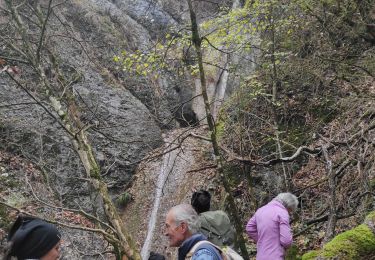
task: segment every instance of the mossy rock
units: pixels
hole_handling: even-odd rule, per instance
[[[375,237],[374,233],[370,230],[368,226],[364,224],[362,224],[357,227],[353,229],[340,234],[337,236],[323,247],[322,256],[325,258],[330,259],[336,257],[340,259],[359,259],[360,256],[366,255],[370,253],[375,251]]]
[[[322,250],[318,251],[312,251],[307,253],[303,255],[302,260],[319,259],[337,259],[348,260],[361,259],[371,254],[375,254],[375,235],[373,231],[366,224],[362,224],[352,229],[338,235],[332,240],[324,246]],[[369,223],[375,221],[375,211],[369,214],[366,218],[365,222]]]

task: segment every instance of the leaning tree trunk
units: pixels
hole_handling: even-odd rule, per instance
[[[237,232],[237,238],[240,248],[242,255],[245,259],[250,259],[246,248],[245,243],[243,236],[244,231],[241,219],[240,219],[236,205],[234,199],[232,195],[231,190],[228,179],[224,172],[224,161],[222,157],[217,139],[216,128],[213,115],[211,113],[206,84],[205,73],[203,66],[203,61],[201,43],[201,39],[199,34],[197,22],[196,15],[193,9],[192,2],[191,0],[187,0],[189,8],[191,22],[192,34],[192,41],[194,45],[197,54],[200,80],[207,119],[208,124],[211,135],[210,136],[216,161],[218,168],[220,179],[225,189],[228,194],[228,198],[229,206],[233,216],[234,220],[234,225]]]

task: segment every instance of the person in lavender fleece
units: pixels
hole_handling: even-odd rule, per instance
[[[284,259],[285,249],[291,246],[293,238],[291,228],[289,222],[289,214],[296,210],[298,204],[298,200],[296,196],[290,193],[281,193],[266,205],[258,209],[254,215],[248,222],[246,226],[246,232],[250,238],[254,240],[257,244],[257,253],[256,260],[279,260]]]

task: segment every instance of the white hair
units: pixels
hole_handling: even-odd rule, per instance
[[[179,204],[179,205],[172,207],[170,210],[173,214],[176,226],[183,222],[187,224],[189,231],[193,234],[197,233],[199,229],[200,225],[200,221],[197,213],[194,209],[190,204]]]
[[[298,204],[298,200],[296,196],[291,193],[279,193],[275,199],[276,200],[283,204],[285,207],[293,211],[295,211],[297,208]]]

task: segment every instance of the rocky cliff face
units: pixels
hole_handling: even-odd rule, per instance
[[[173,89],[173,85],[166,81],[161,86],[170,99],[163,103],[155,105],[154,90],[147,80],[124,75],[116,75],[115,65],[111,58],[122,50],[144,49],[148,47],[151,39],[160,31],[164,30],[170,25],[176,23],[175,19],[158,4],[147,1],[70,1],[54,8],[47,27],[48,44],[56,56],[57,62],[64,69],[64,74],[76,76],[72,86],[76,95],[75,97],[81,105],[80,112],[82,121],[96,125],[89,131],[91,140],[103,170],[113,186],[120,187],[129,179],[138,161],[150,150],[160,145],[161,139],[161,127],[165,126],[160,118],[171,119],[173,112],[171,108],[179,102],[179,95]],[[1,77],[1,90],[0,101],[3,106],[1,110],[2,148],[16,151],[30,158],[53,173],[54,178],[66,180],[67,175],[71,178],[80,176],[80,164],[59,126],[41,108],[34,104],[15,105],[23,102],[29,103],[30,99],[23,91],[14,86],[6,77]],[[22,78],[31,85],[34,79],[29,75],[23,65],[15,63],[23,72]],[[4,51],[4,58],[11,57],[12,52],[5,40],[0,43]],[[49,78],[56,76],[49,74],[52,64],[46,62],[44,70]],[[5,34],[12,31],[6,31],[7,20],[3,19],[1,26]],[[73,187],[63,185],[65,190]],[[30,33],[34,32],[30,27]],[[40,5],[45,6],[46,2]]]

